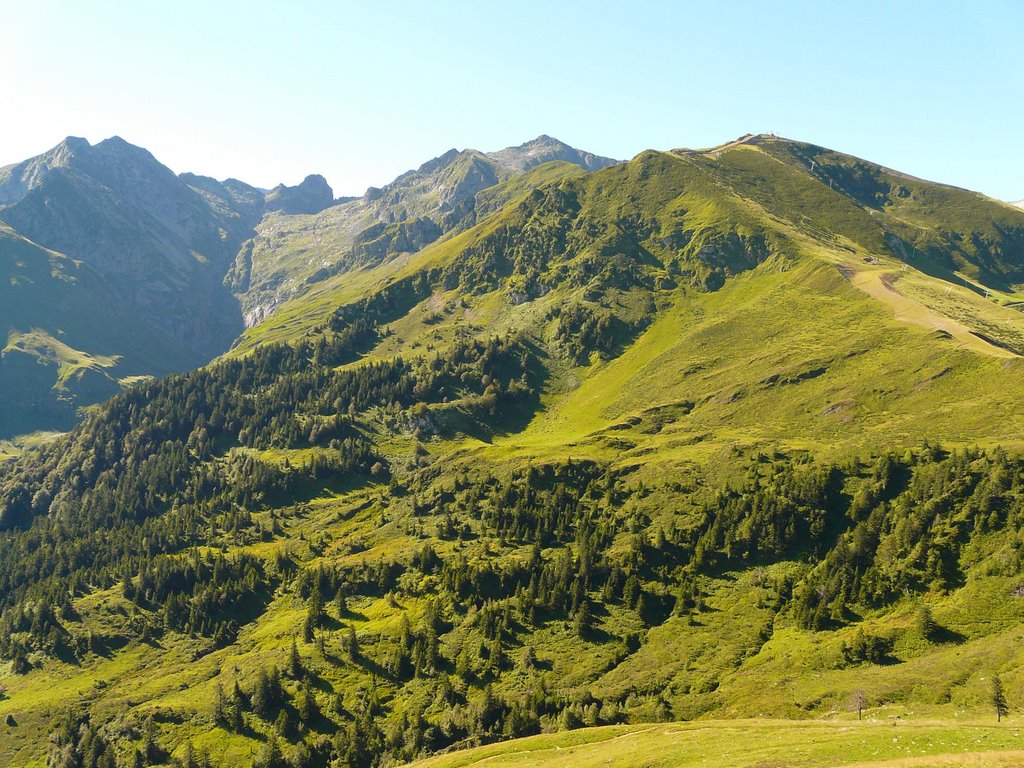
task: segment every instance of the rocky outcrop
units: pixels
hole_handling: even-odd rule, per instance
[[[559,161],[572,163],[590,171],[597,170],[615,164],[620,161],[576,149],[550,136],[542,135],[535,139],[518,146],[508,148],[487,154],[499,167],[513,173],[521,173],[546,162]]]
[[[443,230],[433,221],[426,217],[411,219],[393,224],[377,224],[359,233],[352,248],[353,256],[356,263],[380,262],[392,255],[400,253],[417,252],[441,236]]]
[[[276,187],[267,194],[265,200],[265,211],[277,211],[288,215],[305,214],[309,215],[318,213],[334,204],[333,191],[323,176],[316,174],[307,176],[299,185],[289,187],[281,184]]]

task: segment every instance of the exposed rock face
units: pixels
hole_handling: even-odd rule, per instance
[[[360,232],[353,245],[353,255],[358,262],[378,262],[395,253],[416,252],[437,239],[442,233],[440,227],[429,218],[421,217],[392,224],[379,223]]]
[[[199,361],[187,346],[128,305],[121,294],[89,265],[37,245],[0,222],[0,439],[36,430],[64,430],[74,425],[77,408],[104,400],[119,389],[122,378],[163,374],[197,365]]]
[[[266,195],[266,211],[278,211],[289,215],[318,213],[334,204],[333,191],[323,176],[316,174],[307,176],[299,185],[289,187],[282,184],[277,186]]]
[[[511,147],[495,152],[487,153],[487,157],[493,160],[502,168],[514,172],[522,172],[546,162],[557,161],[569,162],[580,166],[587,170],[597,170],[618,163],[616,160],[576,149],[550,136],[543,135],[516,147]]]
[[[230,225],[231,232],[239,240],[250,236],[253,228],[263,215],[265,208],[265,192],[235,179],[228,179],[222,182],[212,178],[184,172],[178,177],[204,199],[209,207],[219,216],[222,221]]]
[[[0,170],[0,218],[31,241],[84,262],[106,280],[124,306],[177,339],[199,363],[225,349],[241,327],[240,312],[221,280],[241,242],[249,236],[261,213],[261,200],[252,200],[251,189],[239,183],[225,185],[195,176],[178,177],[146,151],[115,137],[91,146],[84,139],[69,138],[45,154]]]

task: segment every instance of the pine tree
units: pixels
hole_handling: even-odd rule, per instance
[[[585,638],[592,630],[592,614],[589,600],[585,598],[581,602],[574,617],[573,626],[576,635],[581,638]]]
[[[292,640],[288,663],[288,675],[293,679],[299,679],[303,674],[303,669],[296,642],[294,636]]]
[[[359,660],[360,653],[357,635],[353,627],[349,625],[346,635],[345,648],[348,657],[350,661],[355,662]]]
[[[244,729],[244,720],[242,710],[242,703],[240,699],[233,699],[230,706],[228,715],[229,719],[228,725],[231,731],[235,733],[241,733]]]
[[[215,688],[214,717],[214,721],[219,724],[223,724],[227,721],[225,701],[222,685],[218,682]]]
[[[997,675],[992,676],[991,691],[991,696],[990,700],[997,716],[997,722],[1001,721],[1001,718],[1009,713],[1009,710],[1005,694],[1005,690],[1001,678]]]
[[[250,697],[250,702],[254,713],[265,720],[268,719],[272,711],[273,704],[270,680],[266,670],[261,667],[258,672],[254,687]]]
[[[157,731],[156,726],[151,717],[147,717],[144,723],[143,728],[142,742],[140,749],[141,755],[145,764],[150,764],[159,762],[162,756],[162,750],[157,741]]]
[[[278,741],[277,734],[272,732],[258,754],[253,768],[288,768],[288,764],[284,757]]]
[[[292,730],[292,724],[287,709],[281,708],[274,723],[275,732],[283,738],[286,739],[290,738]]]
[[[318,713],[316,702],[308,679],[304,679],[296,703],[296,707],[299,718],[303,723],[307,724],[317,717]]]
[[[935,631],[936,627],[930,608],[925,605],[920,608],[915,617],[915,621],[917,632],[923,640],[930,640]]]

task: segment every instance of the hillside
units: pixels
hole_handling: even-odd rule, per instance
[[[7,385],[1,391],[0,440],[42,430],[67,430],[78,420],[79,408],[100,402],[140,376],[157,376],[202,365],[226,348],[242,326],[236,303],[221,283],[227,261],[261,215],[263,194],[238,182],[221,183],[198,177],[179,178],[146,151],[115,137],[94,145],[71,137],[44,154],[0,170],[0,257],[10,278],[0,283],[0,331],[4,346],[2,367]]]
[[[227,206],[218,210],[144,150],[115,137],[92,146],[82,139],[69,138],[43,155],[0,170],[0,218],[20,234],[43,246],[84,262],[107,281],[126,310],[163,329],[199,360],[212,357],[229,343],[236,330],[228,296],[220,284],[221,264],[233,256],[240,235],[256,222],[228,194],[221,197]]]
[[[117,395],[51,447],[21,456],[0,478],[0,652],[4,657],[1,742],[17,765],[43,765],[47,755],[91,752],[156,765],[206,752],[212,765],[379,765],[533,734],[583,760],[622,760],[622,754],[572,747],[609,734],[582,726],[622,726],[659,738],[636,753],[669,759],[733,733],[721,718],[840,720],[863,740],[841,755],[864,763],[908,757],[892,726],[854,726],[851,701],[863,704],[869,718],[909,720],[926,756],[992,748],[1015,760],[1016,723],[990,724],[992,677],[998,674],[1014,709],[1024,696],[1022,399],[1024,213],[969,191],[922,181],[837,152],[770,136],[747,136],[718,148],[648,153],[592,172],[564,162],[545,162],[473,192],[471,211],[430,242],[344,259],[341,211],[356,200],[305,217],[271,214],[261,224],[324,225],[324,240],[306,240],[307,256],[342,265],[337,272],[292,295],[221,359],[197,371],[142,383]],[[805,764],[822,764],[838,754],[837,725],[759,722],[743,735],[747,765],[779,761],[804,728],[817,730]],[[458,152],[412,174],[390,192],[436,213],[436,191],[435,174],[487,168],[480,155]],[[437,765],[491,755],[469,752],[437,757]],[[648,724],[698,719],[702,726]]]

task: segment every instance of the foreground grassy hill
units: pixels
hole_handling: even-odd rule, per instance
[[[732,720],[597,728],[565,734],[538,736],[437,757],[413,764],[425,768],[461,768],[483,763],[498,768],[505,766],[610,766],[614,768],[725,765],[740,768],[763,766],[851,766],[881,768],[945,768],[949,766],[1015,766],[1024,758],[1020,732],[988,726],[934,722],[904,723],[900,721],[851,722]]]
[[[989,732],[991,679],[998,674],[1013,708],[1022,700],[1024,460],[1020,450],[1024,317],[1017,309],[1024,214],[973,193],[914,180],[843,155],[770,137],[748,137],[713,151],[646,152],[630,162],[585,175],[539,165],[477,224],[413,254],[350,269],[284,306],[221,361],[197,372],[141,384],[113,398],[55,446],[16,461],[0,479],[0,651],[4,658],[1,743],[17,765],[43,765],[47,755],[157,765],[205,752],[212,765],[374,765],[543,732],[571,741],[580,727],[701,720],[709,730],[670,725],[647,734],[729,734],[719,718],[847,719],[854,700],[878,720],[897,715],[933,731],[927,754],[947,754],[988,735],[999,751],[1019,749],[1012,720]],[[829,764],[835,725],[749,726],[753,764],[817,727],[806,764]],[[878,728],[863,726],[863,760],[906,758]]]

